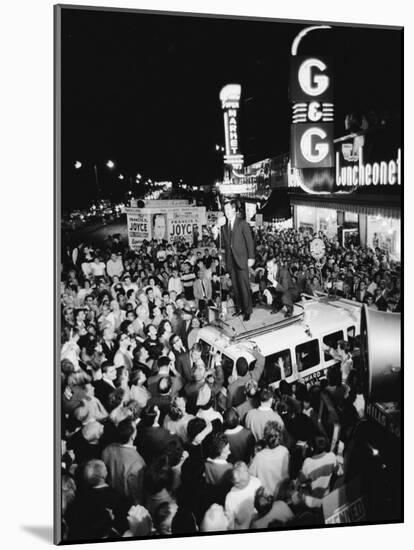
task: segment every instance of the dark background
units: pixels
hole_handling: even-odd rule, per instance
[[[102,186],[122,185],[116,178],[120,172],[135,177],[137,172],[154,180],[180,180],[191,185],[209,184],[222,177],[222,157],[215,149],[215,144],[224,145],[224,131],[219,92],[224,85],[233,82],[242,84],[242,94],[239,118],[241,149],[247,164],[288,151],[290,110],[288,96],[289,63],[291,43],[298,32],[310,24],[196,17],[190,16],[71,9],[62,7],[62,199],[64,208],[82,207],[96,195],[93,165],[97,162]],[[335,136],[344,135],[344,115],[351,111],[386,110],[400,117],[402,85],[402,34],[401,30],[335,26],[332,30],[314,32],[303,40],[299,52],[330,56],[333,60],[335,104]],[[117,163],[111,172],[104,165],[109,158]],[[76,159],[83,163],[82,169],[76,171],[73,166]]]

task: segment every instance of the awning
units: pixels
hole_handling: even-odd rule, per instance
[[[401,215],[401,208],[399,198],[389,196],[381,198],[357,194],[351,195],[338,195],[332,194],[322,195],[300,194],[290,194],[290,201],[292,205],[303,206],[311,206],[317,208],[323,208],[368,215],[380,215],[384,217],[400,219]]]
[[[268,199],[264,205],[257,213],[263,215],[263,220],[270,222],[275,219],[281,220],[285,220],[291,218],[291,210],[290,199],[286,189],[280,188],[282,189],[274,189]]]

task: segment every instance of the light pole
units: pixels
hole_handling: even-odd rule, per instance
[[[101,199],[100,198],[101,192],[101,188],[99,183],[98,170],[98,164],[96,161],[93,166],[97,191],[97,200]],[[109,169],[113,169],[115,167],[115,163],[111,160],[106,161],[106,165]],[[75,169],[78,170],[83,166],[82,162],[81,162],[77,160],[74,164]]]

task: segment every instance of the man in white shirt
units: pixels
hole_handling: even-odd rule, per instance
[[[257,441],[263,438],[265,427],[268,421],[275,421],[281,429],[284,429],[284,424],[279,414],[272,409],[273,395],[272,391],[266,387],[261,390],[259,395],[260,401],[260,405],[257,409],[253,409],[248,412],[246,416],[245,425],[253,434],[256,440]]]
[[[121,257],[114,253],[112,253],[110,259],[108,260],[106,268],[107,268],[107,272],[108,276],[112,278],[115,276],[120,277],[122,274],[124,269]]]
[[[91,274],[95,277],[100,277],[105,276],[105,266],[104,262],[102,262],[98,256],[96,256],[93,261],[90,265]]]
[[[233,486],[227,495],[225,501],[225,510],[230,522],[229,529],[236,530],[248,529],[255,513],[254,502],[256,491],[262,485],[258,478],[251,476],[245,463],[237,461],[233,468],[232,477]]]
[[[180,295],[183,291],[183,286],[181,280],[181,279],[178,274],[178,270],[173,268],[172,275],[169,280],[168,285],[168,291],[170,292],[175,291],[177,295]]]

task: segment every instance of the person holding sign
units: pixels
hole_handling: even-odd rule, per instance
[[[252,312],[252,298],[249,277],[249,268],[253,266],[255,262],[255,252],[254,243],[250,228],[246,221],[237,216],[236,200],[228,200],[224,206],[224,211],[227,222],[222,218],[223,222],[218,221],[221,226],[221,240],[225,253],[225,261],[227,270],[230,274],[233,289],[236,308],[233,316],[238,316],[243,314],[245,321],[249,320]]]

